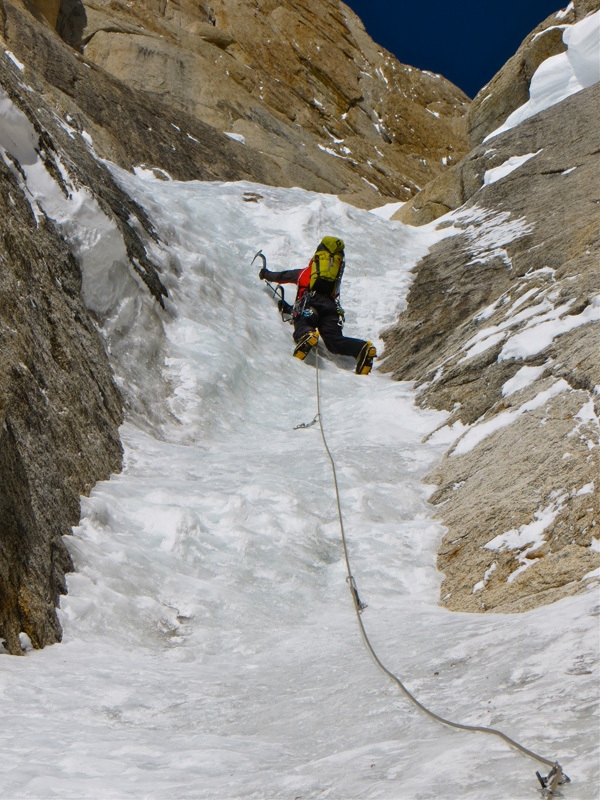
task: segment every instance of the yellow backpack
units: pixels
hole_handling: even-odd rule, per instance
[[[334,295],[341,279],[345,264],[344,257],[344,242],[340,239],[328,236],[323,238],[311,262],[311,272],[309,290],[328,296]]]

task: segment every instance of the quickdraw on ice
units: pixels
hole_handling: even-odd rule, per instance
[[[558,787],[570,782],[570,778],[566,775],[564,773],[560,765],[557,761],[546,778],[536,771],[536,775],[542,787],[541,793],[544,798],[562,795],[558,790],[557,792]]]
[[[310,423],[301,423],[293,427],[294,430],[307,429],[313,427],[318,421],[318,414],[317,414]]]

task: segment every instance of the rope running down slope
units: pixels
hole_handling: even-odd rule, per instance
[[[374,649],[370,641],[361,617],[361,612],[364,607],[360,601],[355,581],[351,569],[344,527],[335,462],[328,445],[323,426],[319,378],[319,359],[318,348],[314,348],[316,355],[316,382],[317,416],[324,446],[331,465],[333,477],[341,536],[347,571],[347,579],[353,600],[358,623],[366,646],[378,666],[391,680],[395,682],[406,696],[422,711],[430,717],[443,724],[458,729],[495,735],[533,759],[552,768],[558,768],[562,774],[562,770],[557,762],[544,757],[525,747],[501,731],[484,726],[479,726],[456,723],[437,714],[426,707],[411,693],[400,679],[383,664]]]

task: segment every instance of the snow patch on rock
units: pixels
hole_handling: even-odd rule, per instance
[[[538,152],[525,154],[521,156],[512,156],[502,164],[485,172],[484,175],[484,185],[490,185],[506,177],[532,158],[539,154],[541,150],[536,151]]]
[[[565,27],[562,39],[567,46],[567,51],[551,57],[542,62],[534,74],[530,86],[530,100],[514,111],[501,126],[487,136],[483,141],[487,141],[503,132],[515,127],[525,120],[578,92],[592,85],[600,80],[600,10],[573,25]]]
[[[455,456],[464,454],[470,451],[481,442],[495,432],[509,425],[524,414],[542,407],[552,398],[570,389],[569,385],[564,379],[560,379],[549,388],[539,393],[532,400],[528,401],[515,410],[508,410],[471,427],[458,442],[451,455]]]
[[[592,301],[580,314],[564,316],[571,304],[565,304],[553,310],[547,314],[538,316],[530,321],[524,330],[511,336],[502,349],[498,357],[499,361],[511,359],[523,359],[538,354],[551,344],[554,339],[563,334],[583,325],[600,320],[600,295],[597,295]]]
[[[545,366],[532,367],[524,366],[510,379],[503,384],[502,389],[502,395],[506,397],[531,385],[545,370]]]
[[[244,136],[241,134],[233,132],[224,132],[224,135],[230,139],[238,142],[244,144],[246,144],[246,140]]]

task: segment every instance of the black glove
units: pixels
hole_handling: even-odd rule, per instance
[[[278,310],[283,313],[290,315],[293,313],[293,306],[282,299],[278,301]]]
[[[259,279],[264,280],[266,277],[266,271],[267,273],[266,267],[263,266],[259,272]]]

